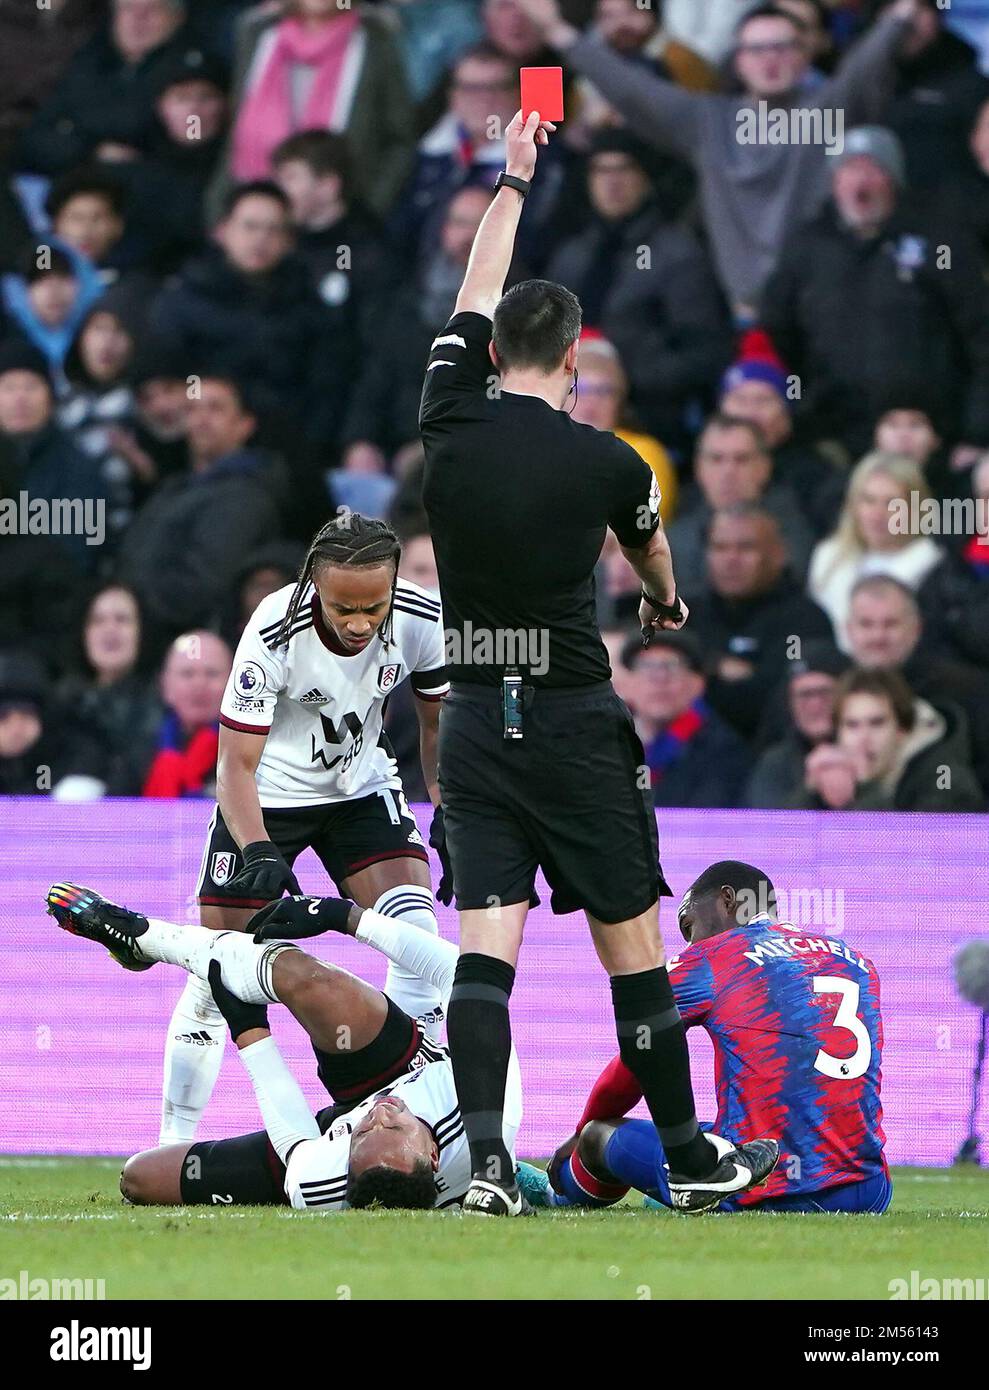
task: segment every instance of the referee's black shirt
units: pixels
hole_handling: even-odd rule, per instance
[[[521,668],[528,683],[541,687],[580,687],[609,679],[611,667],[595,621],[594,572],[609,524],[624,547],[644,547],[658,524],[660,495],[653,474],[634,450],[613,435],[576,422],[541,399],[500,390],[500,380],[488,354],[492,325],[487,317],[471,312],[456,314],[432,344],[419,415],[426,462],[423,496],[435,548],[447,634],[460,634],[459,647],[471,653],[470,634],[508,630],[549,633],[544,674]],[[450,661],[447,667],[451,681],[492,685],[501,681],[504,665]]]

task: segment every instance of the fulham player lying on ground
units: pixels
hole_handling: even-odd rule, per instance
[[[249,621],[239,645],[221,709],[216,808],[209,825],[198,887],[201,926],[240,932],[258,909],[287,892],[302,893],[291,866],[304,849],[312,847],[342,896],[435,935],[437,931],[427,854],[382,729],[383,706],[390,692],[408,677],[417,697],[424,779],[434,804],[438,803],[436,749],[439,702],[446,691],[441,603],[424,589],[396,577],[401,547],[388,525],[351,512],[334,518],[314,538],[298,580],[264,599]],[[192,973],[170,1021],[165,1053],[161,1143],[192,1141],[219,1072],[226,1029],[206,982]],[[393,965],[385,988],[396,1004],[435,1031],[441,1021],[436,990]]]
[[[172,1144],[135,1155],[126,1163],[121,1180],[122,1195],[134,1204],[283,1204],[332,1212],[377,1202],[388,1207],[425,1209],[459,1205],[471,1181],[469,1154],[447,1051],[424,1035],[421,1026],[381,992],[345,971],[315,959],[284,938],[333,930],[357,936],[429,986],[445,1004],[456,967],[457,948],[436,936],[341,899],[292,898],[271,904],[251,921],[256,937],[152,920],[107,902],[91,890],[59,883],[48,892],[48,909],[62,928],[102,944],[128,970],[147,970],[155,961],[178,965],[203,982],[226,1020],[252,1083],[265,1129],[255,1134],[220,1141]],[[335,1103],[314,1116],[268,1030],[267,1004],[283,1003],[308,1032],[319,1066],[319,1077]],[[521,1117],[521,1079],[513,1054],[506,1090],[503,1140],[511,1152]]]
[[[847,943],[777,922],[773,886],[763,872],[741,862],[725,861],[712,865],[690,887],[679,908],[679,926],[690,946],[667,966],[684,1025],[704,1027],[714,1044],[718,1132],[738,1144],[767,1131],[780,1136],[780,1162],[765,1184],[719,1203],[719,1211],[884,1212],[893,1192],[885,1158],[880,1095],[882,1034],[878,977],[874,965]],[[664,1154],[653,1124],[623,1117],[642,1098],[641,1086],[618,1057],[597,1080],[574,1135],[555,1153],[547,1175],[523,1165],[524,1190],[536,1205],[610,1206],[633,1187],[665,1206],[672,1206]]]

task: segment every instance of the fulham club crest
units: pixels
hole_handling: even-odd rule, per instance
[[[396,683],[400,668],[400,664],[390,664],[379,667],[377,683],[379,691],[386,692],[392,689]]]
[[[218,886],[224,886],[233,875],[236,855],[232,852],[218,852],[213,854],[211,866],[211,879]]]

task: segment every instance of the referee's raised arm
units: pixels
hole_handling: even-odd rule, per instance
[[[593,575],[609,526],[643,581],[642,635],[684,623],[652,474],[634,450],[613,435],[573,421],[565,408],[576,392],[581,310],[577,298],[562,285],[532,279],[503,292],[526,192],[552,127],[518,114],[507,130],[507,166],[477,234],[454,314],[431,345],[419,418],[426,460],[423,496],[435,548],[446,626],[446,658],[451,688],[440,716],[438,770],[446,841],[460,921],[460,953],[448,1014],[448,1039],[474,1176],[463,1209],[486,1215],[518,1215],[525,1206],[516,1185],[502,1109],[511,1047],[509,1003],[524,926],[540,867],[550,886],[554,913],[583,911],[610,982],[621,1057],[640,1085],[664,1148],[675,1206],[702,1210],[757,1180],[755,1159],[701,1133],[695,1116],[685,1035],[666,971],[658,923],[658,897],[670,893],[660,869],[656,821],[642,748],[628,710],[611,687],[609,661],[596,624]]]

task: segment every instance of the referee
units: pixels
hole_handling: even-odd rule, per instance
[[[555,126],[518,113],[507,130],[508,163],[476,237],[454,315],[431,347],[419,416],[426,459],[424,495],[438,563],[452,688],[440,717],[439,777],[443,809],[430,838],[449,858],[460,917],[460,955],[448,1014],[448,1037],[474,1174],[463,1209],[487,1215],[519,1215],[524,1207],[503,1137],[502,1110],[511,1041],[509,1002],[537,868],[546,874],[556,914],[584,910],[611,987],[621,1056],[639,1082],[669,1161],[672,1200],[682,1211],[702,1210],[764,1178],[776,1160],[776,1145],[757,1143],[740,1148],[700,1132],[695,1115],[685,1036],[666,971],[658,923],[658,896],[671,894],[660,871],[654,809],[639,773],[646,760],[627,709],[611,688],[608,658],[595,623],[593,573],[609,525],[644,584],[640,617],[644,631],[680,628],[688,615],[676,592],[668,544],[659,521],[659,489],[639,455],[613,435],[571,421],[564,408],[576,389],[580,304],[563,286],[535,279],[502,292],[538,150]]]

